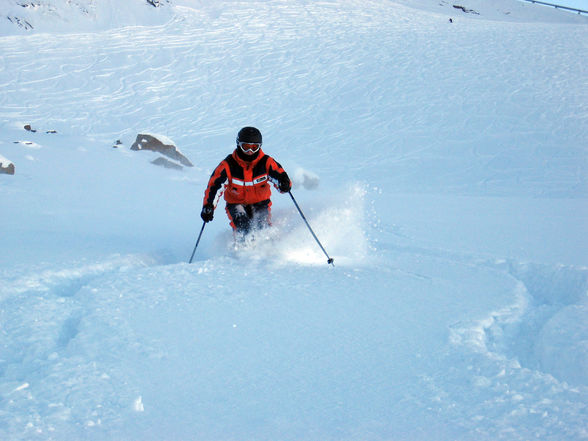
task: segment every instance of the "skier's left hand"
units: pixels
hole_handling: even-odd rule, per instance
[[[291,189],[291,182],[287,174],[285,173],[280,176],[279,181],[279,186],[278,188],[280,192],[285,193],[289,192]]]

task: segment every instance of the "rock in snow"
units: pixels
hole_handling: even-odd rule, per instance
[[[158,152],[177,161],[183,165],[189,167],[193,167],[193,165],[189,159],[180,152],[171,140],[161,135],[143,134],[139,134],[131,147],[131,150],[148,150]],[[163,158],[159,158],[151,163],[158,165],[162,165],[168,168],[180,168],[182,167],[170,161],[167,161]]]
[[[0,174],[5,174],[14,175],[15,173],[15,167],[13,163],[1,155],[0,156]]]

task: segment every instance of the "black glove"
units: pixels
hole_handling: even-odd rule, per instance
[[[280,192],[285,193],[290,191],[291,189],[291,182],[287,174],[283,173],[279,178],[279,186],[278,188]]]
[[[213,220],[214,210],[214,206],[209,204],[206,204],[202,209],[201,213],[201,217],[205,223],[209,222]]]

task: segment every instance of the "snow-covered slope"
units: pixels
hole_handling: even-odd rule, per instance
[[[211,2],[198,0],[14,0],[0,0],[0,35],[26,34],[44,32],[59,32],[74,33],[113,29],[123,26],[147,26],[164,24],[175,16],[184,16],[184,11],[190,10],[214,19],[233,10],[234,2],[229,0]],[[445,15],[454,20],[477,18],[485,20],[524,22],[536,22],[585,23],[588,18],[560,10],[550,9],[536,5],[513,0],[470,0],[457,2],[430,0],[389,1],[386,7],[393,8],[407,6],[419,10]],[[365,3],[354,0],[346,0],[341,6],[342,11],[349,6],[361,8]],[[273,4],[265,1],[266,6]],[[309,6],[303,3],[302,7]]]
[[[138,1],[125,3],[126,12],[109,2],[87,2],[97,15],[62,13],[76,4],[38,2],[60,9],[59,18],[28,10],[39,23],[31,32],[4,22],[0,27],[0,154],[15,165],[15,176],[0,175],[0,439],[21,440],[251,440],[575,440],[588,438],[588,324],[587,83],[587,18],[517,2],[466,2],[481,15],[463,12],[444,2],[258,0],[209,2],[183,0],[155,8]],[[206,229],[192,265],[186,264],[202,224],[199,215],[204,188],[213,167],[233,149],[236,132],[244,125],[257,125],[264,133],[264,150],[275,157],[295,179],[294,195],[336,265],[329,266],[288,196],[274,194],[272,235],[252,249],[233,252],[228,224],[221,206]],[[195,166],[178,171],[154,166],[155,152],[129,150],[138,133],[156,133],[170,138]],[[116,10],[137,21],[103,21]]]

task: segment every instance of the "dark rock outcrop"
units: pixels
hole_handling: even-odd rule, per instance
[[[147,150],[160,153],[174,160],[187,167],[193,167],[193,165],[189,159],[181,153],[171,141],[164,139],[164,141],[160,140],[157,135],[139,134],[131,147],[131,150]]]
[[[15,174],[15,167],[13,163],[5,158],[1,156],[0,157],[0,174],[4,174],[13,175]]]
[[[476,15],[480,15],[478,12],[472,9],[469,9],[463,6],[454,4],[453,7],[453,8],[461,10],[465,13],[475,14]]]

